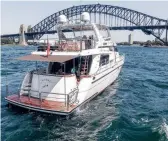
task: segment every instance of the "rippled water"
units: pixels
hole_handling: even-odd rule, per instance
[[[29,53],[35,48],[33,47],[1,47],[2,52],[1,77],[2,98],[1,103],[1,111],[2,141],[53,141],[57,140],[64,141],[96,141],[94,140],[103,141],[164,141],[168,140],[168,48],[154,48],[132,47],[119,47],[119,51],[125,54],[126,59],[121,73],[117,81],[112,85],[107,88],[104,92],[89,103],[82,109],[78,109],[76,113],[68,118],[54,115],[44,114],[36,112],[24,110],[20,108],[8,108],[4,99],[5,95],[5,74],[7,73],[8,77],[9,89],[10,92],[16,92],[26,72],[35,67],[35,62],[23,62],[12,59]]]

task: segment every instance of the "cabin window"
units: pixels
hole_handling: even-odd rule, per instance
[[[83,57],[78,57],[65,62],[65,67],[64,69],[64,64],[56,62],[50,62],[48,68],[48,73],[51,74],[61,75],[65,74],[68,75],[72,74],[81,75],[79,74],[84,75],[88,75],[88,74],[90,70],[92,60],[92,56],[81,56]]]
[[[54,74],[61,75],[64,71],[64,65],[60,63],[56,62],[51,62],[49,65],[49,72],[50,74]]]
[[[109,55],[101,55],[100,60],[100,62],[99,66],[103,66],[109,63]]]
[[[79,67],[78,69],[79,65],[79,58],[76,58],[69,60],[65,62],[65,69],[64,67],[64,63],[52,62],[50,64],[48,70],[49,70],[49,74],[63,75],[65,74],[67,75],[74,74],[78,71]]]
[[[65,68],[64,69],[64,64],[62,63],[55,62],[51,63],[50,64],[49,69],[49,73],[52,74],[60,75],[67,74],[65,75],[72,74],[73,67],[76,71],[77,68],[74,68],[74,64],[75,62],[77,66],[78,64],[77,60],[76,58],[73,62],[73,58],[72,60],[66,61],[65,64]]]

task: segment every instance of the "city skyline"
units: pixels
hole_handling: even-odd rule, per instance
[[[18,1],[16,2],[2,1],[1,6],[2,7],[1,12],[2,12],[1,17],[1,34],[5,34],[18,33],[20,25],[23,24],[27,26],[29,25],[33,26],[45,18],[51,15],[52,14],[64,9],[75,5],[86,4],[93,4],[97,3],[104,4],[113,5],[127,8],[141,12],[146,14],[164,19],[168,18],[166,13],[168,13],[168,9],[167,9],[166,5],[168,5],[168,1],[158,2],[160,1],[153,1],[155,2],[147,1],[149,2],[141,1],[142,2],[128,1],[119,2],[113,1],[98,1],[100,2],[94,1],[91,2],[87,1],[67,1],[65,6],[65,1],[52,1],[48,2],[44,1],[40,2],[40,1],[33,2],[33,1],[26,2]],[[129,40],[128,39],[128,35],[131,34],[134,36],[134,40],[143,41],[150,40],[154,40],[155,38],[151,35],[145,35],[142,31],[138,31],[136,30],[134,31],[111,31],[112,35],[113,41],[120,42]],[[159,10],[156,10],[156,6],[163,7]]]

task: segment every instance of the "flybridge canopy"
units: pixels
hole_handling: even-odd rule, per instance
[[[69,25],[58,26],[58,28],[59,28],[63,31],[61,32],[65,32],[80,31],[88,31],[93,30],[93,25],[91,24],[67,24]],[[96,25],[99,30],[102,29],[106,29],[107,27],[107,26],[99,24],[96,24]]]
[[[17,58],[19,60],[31,61],[35,61],[50,62],[57,62],[62,63],[72,59],[78,57],[77,55],[55,55],[49,56],[35,55],[28,55],[26,56],[25,56]]]
[[[61,26],[63,25],[56,27],[59,29],[57,30],[62,30],[62,32],[67,32],[82,31],[88,31],[93,30],[93,25],[91,24],[66,24],[68,25],[65,25]]]

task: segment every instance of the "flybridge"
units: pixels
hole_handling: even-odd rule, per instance
[[[101,93],[104,89],[116,80],[120,72],[122,66],[124,62],[124,56],[121,56],[115,48],[111,38],[110,33],[107,27],[103,25],[97,25],[93,23],[87,23],[89,18],[88,13],[84,13],[82,20],[85,22],[80,25],[76,24],[68,24],[66,18],[63,14],[60,18],[59,24],[57,29],[58,33],[58,41],[54,47],[50,47],[49,41],[47,42],[47,46],[43,47],[43,46],[38,47],[38,50],[33,52],[29,55],[18,58],[20,60],[32,61],[36,61],[35,69],[31,70],[26,74],[21,86],[20,90],[16,95],[14,94],[6,97],[6,99],[10,104],[29,109],[48,113],[52,113],[56,114],[67,115],[73,112],[76,108],[90,100],[94,97]],[[39,67],[37,64],[40,60],[43,64],[47,64],[43,62],[47,62],[48,65]],[[66,29],[71,30],[71,34],[62,31]],[[6,89],[8,91],[8,85]]]
[[[113,46],[111,39],[111,36],[108,28],[104,25],[99,24],[89,23],[88,22],[90,18],[88,14],[89,13],[86,13],[82,14],[82,22],[80,23],[68,23],[66,17],[63,15],[60,16],[58,22],[57,28],[58,36],[58,41],[56,42],[55,40],[55,46],[50,47],[49,42],[47,37],[47,46],[39,46],[35,52],[32,52],[32,55],[26,56],[20,58],[21,60],[40,61],[54,62],[58,62],[61,60],[63,60],[63,62],[67,61],[63,59],[59,59],[62,58],[55,55],[62,55],[62,56],[66,55],[65,59],[66,58],[70,55],[70,56],[73,55],[73,57],[79,55],[83,56],[97,54],[105,53],[106,52],[108,54],[110,50],[109,48]],[[106,50],[104,49],[98,49],[99,46],[103,46],[105,45]],[[72,33],[67,33],[64,31],[68,31]]]

